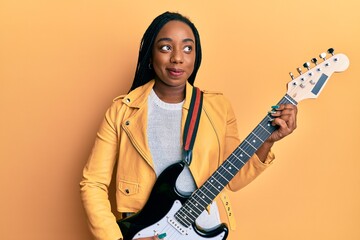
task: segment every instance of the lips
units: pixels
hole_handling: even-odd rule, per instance
[[[170,75],[170,76],[177,77],[178,77],[184,74],[184,70],[176,68],[168,68],[165,70],[167,70]]]

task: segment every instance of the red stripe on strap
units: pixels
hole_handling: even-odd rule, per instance
[[[186,142],[185,146],[185,150],[189,150],[189,146],[191,142],[192,136],[193,134],[196,121],[199,110],[200,102],[200,89],[198,88],[196,88],[196,97],[194,105],[194,109],[192,114],[191,119],[189,126]]]

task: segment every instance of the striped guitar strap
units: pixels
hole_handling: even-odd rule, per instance
[[[189,166],[191,162],[192,158],[192,151],[194,144],[199,124],[201,114],[203,99],[203,93],[199,88],[195,87],[193,87],[192,95],[189,109],[187,117],[184,128],[183,137],[184,159],[185,163]]]

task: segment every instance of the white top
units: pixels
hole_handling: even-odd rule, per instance
[[[148,118],[147,133],[149,146],[153,161],[156,174],[159,176],[162,171],[169,166],[182,160],[183,152],[181,141],[182,134],[181,131],[181,126],[182,108],[184,101],[179,103],[166,103],[159,98],[153,90],[151,90],[148,100]],[[186,166],[176,181],[176,187],[179,192],[186,195],[190,195],[196,188],[195,182],[188,167]],[[215,202],[210,205],[210,212],[204,211],[195,222],[203,228],[207,229],[219,224],[220,224],[220,219],[218,209]]]

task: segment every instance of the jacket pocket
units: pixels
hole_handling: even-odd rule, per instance
[[[118,187],[119,191],[123,193],[124,195],[129,196],[136,194],[139,192],[139,184],[135,182],[132,182],[124,180],[120,180],[118,184]]]

